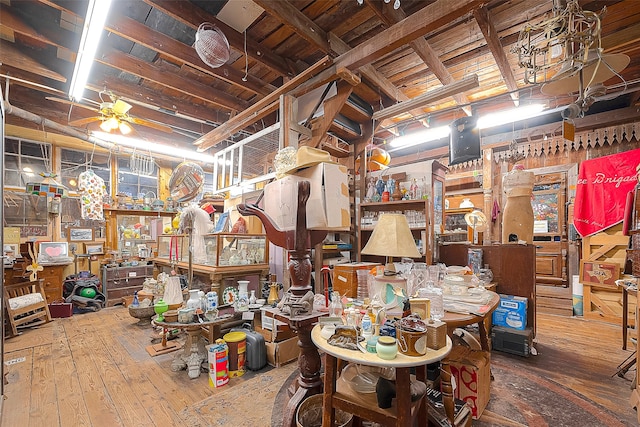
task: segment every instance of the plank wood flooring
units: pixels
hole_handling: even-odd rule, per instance
[[[5,341],[5,370],[8,379],[1,418],[2,426],[162,426],[187,425],[186,409],[211,396],[248,380],[253,374],[231,380],[230,385],[217,389],[211,389],[205,374],[191,381],[185,371],[171,372],[170,367],[173,354],[150,357],[145,349],[153,335],[151,327],[139,327],[124,307],[116,306],[93,313],[83,314],[61,319],[35,329],[27,329],[22,335]],[[635,419],[634,411],[629,407],[630,381],[635,372],[629,372],[625,378],[613,377],[617,366],[633,352],[621,350],[621,330],[619,326],[604,323],[544,314],[538,314],[538,348],[545,356],[519,358],[527,369],[569,387],[626,419]],[[271,408],[265,408],[264,426],[270,426]],[[241,417],[243,408],[235,412]]]

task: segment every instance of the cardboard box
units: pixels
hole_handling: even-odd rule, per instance
[[[300,351],[298,344],[298,337],[296,336],[286,340],[278,342],[267,342],[265,343],[267,354],[267,360],[268,364],[274,367],[279,367],[287,363],[297,359]]]
[[[492,320],[493,325],[507,327],[522,330],[524,330],[527,324],[527,298],[516,296],[500,294],[500,302],[493,314]]]
[[[357,270],[370,270],[374,267],[380,265],[379,263],[367,262],[355,262],[351,263],[339,264],[334,266],[332,280],[333,290],[338,292],[342,295],[352,298],[357,297],[357,289],[358,285],[357,274]]]
[[[265,329],[259,326],[254,327],[255,331],[261,334],[264,338],[266,342],[277,342],[286,340],[291,338],[297,336],[296,332],[290,329],[288,325],[281,330],[278,328],[275,330],[271,330]]]
[[[350,230],[351,221],[348,184],[348,177],[347,168],[341,165],[326,163],[321,163],[315,166],[299,170],[294,174],[285,176],[266,185],[264,191],[264,210],[274,220],[280,230],[295,230],[298,200],[298,182],[306,180],[311,184],[310,195],[306,205],[307,223],[307,229],[316,229],[342,231]]]
[[[473,350],[465,346],[454,346],[448,357],[452,375],[455,379],[457,387],[454,391],[454,397],[465,401],[471,406],[473,419],[478,419],[489,401],[491,377],[490,368],[490,353],[479,350]]]

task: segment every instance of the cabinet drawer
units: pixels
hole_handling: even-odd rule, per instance
[[[153,272],[153,266],[147,265],[148,266],[125,267],[110,268],[106,269],[105,276],[105,281],[115,280],[120,281],[129,278],[152,276]]]
[[[57,279],[60,283],[63,279],[62,274],[63,276],[64,266],[58,266],[54,267],[44,267],[43,271],[39,272],[38,275],[41,278],[46,280],[49,279]]]
[[[145,276],[138,276],[136,277],[125,278],[119,279],[109,280],[105,282],[105,288],[109,290],[131,287],[135,286],[142,287],[143,283],[146,278]]]

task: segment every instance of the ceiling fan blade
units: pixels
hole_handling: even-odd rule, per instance
[[[112,109],[115,114],[119,115],[123,115],[127,113],[132,107],[131,105],[120,99],[117,99],[113,105]]]
[[[69,125],[75,127],[79,127],[93,122],[102,120],[102,117],[89,117],[87,118],[83,118],[68,122]]]
[[[147,127],[162,131],[162,132],[171,133],[174,131],[169,127],[165,125],[159,123],[153,122],[146,120],[133,117],[127,117],[127,119],[126,120],[132,123],[141,125]]]
[[[98,112],[99,110],[91,106],[80,103],[74,102],[63,98],[51,97],[45,97],[45,99],[55,102],[79,107],[84,108],[90,110],[94,112]]]

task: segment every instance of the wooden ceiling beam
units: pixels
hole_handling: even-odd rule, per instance
[[[176,74],[169,73],[162,69],[136,57],[116,50],[110,50],[101,55],[97,55],[95,59],[99,63],[130,73],[146,80],[152,81],[161,85],[183,93],[191,97],[194,97],[217,105],[224,108],[232,110],[243,110],[249,106],[247,102],[236,98],[221,90],[216,89],[193,80],[182,77]]]
[[[301,37],[313,45],[318,46],[320,50],[327,54],[331,54],[331,47],[329,43],[327,33],[288,1],[286,0],[252,0],[273,17],[278,20],[284,25],[290,28]]]
[[[224,33],[231,47],[232,47],[240,52],[244,52],[244,34],[237,31],[215,17],[215,16],[196,6],[192,2],[180,1],[142,0],[147,4],[192,28],[197,29],[202,23],[207,22],[214,24]],[[273,70],[280,75],[294,75],[294,69],[289,64],[287,60],[265,46],[250,38],[246,39],[247,54],[249,57]]]
[[[339,81],[337,87],[337,95],[324,101],[323,106],[324,113],[322,118],[318,121],[314,123],[312,130],[312,137],[309,142],[308,145],[312,147],[318,147],[323,140],[331,127],[335,118],[340,111],[352,92],[354,87],[345,81]]]
[[[2,55],[0,59],[2,65],[8,65],[18,69],[32,73],[61,82],[66,83],[67,81],[66,77],[48,68],[34,59],[17,49],[14,44],[0,39],[0,51]]]
[[[424,37],[419,37],[408,44],[414,51],[430,69],[430,70],[443,85],[448,85],[454,83],[455,81],[434,50]],[[386,25],[391,26],[408,17],[402,8],[395,9],[388,3],[385,8],[381,4],[370,4],[370,7],[377,13],[379,17]],[[457,104],[462,106],[463,111],[469,116],[471,115],[471,110],[468,106],[470,103],[469,99],[462,93],[451,95]],[[419,116],[425,112],[421,110],[409,112],[415,116]],[[367,2],[372,3],[371,0]]]
[[[481,7],[473,11],[474,18],[477,22],[503,78],[506,86],[515,105],[519,104],[518,86],[512,70],[497,32],[489,14],[488,7]]]
[[[479,86],[478,76],[474,74],[451,84],[429,91],[422,95],[405,102],[394,105],[373,113],[373,119],[377,121],[381,121],[392,118],[405,112],[451,96],[457,93],[463,92]]]
[[[298,35],[317,47],[324,53],[334,56],[343,54],[351,50],[351,47],[334,33],[327,33],[288,1],[284,0],[254,0],[257,4],[266,10],[269,14],[282,23],[295,31]],[[359,70],[365,78],[374,84],[394,101],[402,101],[406,100],[404,94],[400,91],[387,79],[371,65],[367,64]]]
[[[257,94],[261,97],[273,91],[276,87],[256,77],[249,74],[244,82],[244,73],[229,65],[223,65],[217,68],[212,68],[205,64],[197,54],[194,48],[172,38],[120,13],[113,11],[109,16],[105,26],[108,30],[126,39],[155,51],[177,62],[183,63],[202,72],[216,77],[226,82]]]
[[[25,36],[43,43],[65,49],[68,49],[68,43],[62,45],[60,40],[54,40],[56,34],[45,35],[34,28],[13,12],[12,8],[4,4],[0,4],[0,14],[2,18],[0,21],[0,28],[2,33],[4,33],[8,30]]]
[[[437,0],[398,23],[368,39],[351,50],[335,59],[336,65],[355,70],[368,63],[374,62],[385,55],[410,42],[452,22],[484,4],[487,0],[461,0],[457,1],[443,0]]]
[[[98,81],[92,81],[87,84],[87,88],[96,92],[99,92],[105,89],[112,91],[124,100],[133,104],[144,106],[151,109],[157,109],[168,112],[165,115],[172,116],[182,117],[187,120],[199,122],[208,122],[213,125],[228,120],[229,115],[225,113],[222,117],[206,105],[198,105],[194,103],[186,101],[182,101],[176,98],[170,98],[146,87],[129,83],[125,83],[123,80],[113,77],[106,77]]]
[[[257,102],[252,106],[239,113],[226,122],[197,140],[194,144],[198,146],[198,151],[203,151],[216,145],[253,122],[259,120],[277,109],[280,95],[286,94],[301,83],[307,80],[315,74],[330,66],[332,63],[329,57],[324,57],[306,70],[287,82],[282,86],[268,96]]]

